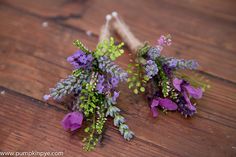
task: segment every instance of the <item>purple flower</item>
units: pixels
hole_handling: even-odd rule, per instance
[[[155,60],[160,56],[161,50],[160,49],[156,47],[153,47],[149,49],[148,53],[147,53],[149,58],[153,60]]]
[[[158,44],[161,46],[170,46],[171,44],[171,36],[169,35],[166,36],[162,35],[158,40]]]
[[[189,97],[190,96],[196,99],[200,99],[202,96],[202,89],[200,88],[195,88],[190,85],[190,84],[183,80],[176,78],[173,81],[173,85],[177,91],[181,92],[182,93],[184,98],[185,98],[186,104],[189,110],[190,109],[192,111],[196,111],[196,109],[192,104]]]
[[[168,58],[167,61],[168,66],[171,68],[180,69],[184,69],[182,70],[187,69],[188,69],[192,70],[197,69],[198,65],[199,66],[198,62],[197,62],[194,60],[188,60],[180,59],[172,58]]]
[[[84,68],[88,68],[90,65],[91,67],[91,65],[93,58],[91,54],[87,55],[87,54],[80,50],[76,51],[73,55],[68,57],[67,60],[75,69]]]
[[[160,45],[164,45],[165,43],[165,36],[164,35],[160,36],[160,38],[158,40],[158,44]]]
[[[105,80],[104,75],[99,75],[98,78],[98,82],[96,88],[97,91],[99,91],[97,92],[101,94],[102,93],[104,89],[104,85],[103,84]]]
[[[98,83],[96,87],[96,91],[97,89],[98,93],[102,94],[100,93],[103,93],[104,87],[101,83]]]
[[[51,96],[49,95],[44,95],[43,97],[44,101],[48,101],[46,100],[50,99]]]
[[[177,109],[177,104],[170,100],[171,99],[166,98],[162,99],[164,98],[155,98],[157,99],[153,99],[151,105],[151,109],[153,116],[153,117],[157,117],[158,115],[157,108],[155,107],[160,106],[164,109],[172,111]]]
[[[114,94],[112,98],[112,103],[115,104],[117,99],[119,96],[119,92],[114,91]]]
[[[115,86],[116,88],[119,82],[119,79],[115,77],[112,77],[110,81],[114,89]]]
[[[158,73],[158,68],[155,62],[151,60],[148,60],[145,66],[146,75],[150,78],[150,79]]]
[[[61,124],[65,130],[69,130],[70,128],[70,131],[74,131],[80,128],[82,124],[83,118],[83,114],[80,112],[72,112],[70,113],[69,113],[65,116],[61,122]]]

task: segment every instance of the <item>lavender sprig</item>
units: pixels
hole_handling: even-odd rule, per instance
[[[155,62],[151,60],[148,60],[145,66],[145,67],[146,74],[149,78],[150,79],[156,75],[157,75],[158,71],[158,68]]]
[[[167,65],[171,68],[175,69],[176,70],[180,69],[184,70],[186,69],[193,70],[197,69],[197,68],[199,65],[197,61],[193,60],[175,59],[177,58],[167,58],[165,61]]]
[[[134,134],[125,123],[125,119],[120,113],[121,110],[117,107],[113,105],[116,104],[116,100],[119,95],[119,94],[115,92],[113,97],[108,97],[107,102],[108,109],[106,115],[106,116],[110,116],[114,118],[114,125],[119,128],[120,134],[123,135],[124,139],[129,140],[133,138]]]
[[[105,56],[103,56],[99,58],[98,59],[100,71],[101,69],[103,72],[107,72],[107,73],[111,74],[111,76],[116,78],[120,80],[121,81],[125,81],[127,79],[128,75],[126,72],[113,62],[107,57]]]
[[[77,81],[78,81],[76,77],[72,75],[69,75],[66,79],[62,80],[61,81],[57,83],[55,87],[50,89],[50,95],[49,93],[50,97],[51,97],[55,100],[59,100],[64,96],[70,94],[74,89],[79,88],[80,88],[80,84],[78,83],[77,85]]]

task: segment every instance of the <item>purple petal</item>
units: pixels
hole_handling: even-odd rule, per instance
[[[74,124],[70,126],[70,131],[74,131],[80,128],[82,126],[78,124]]]
[[[185,100],[187,103],[187,107],[192,111],[196,111],[196,109],[192,104],[188,96],[186,91],[184,89],[183,93],[183,97],[184,95]]]
[[[159,101],[160,105],[161,106],[168,110],[176,110],[177,108],[177,104],[172,101],[171,100],[166,98],[165,99],[161,99],[160,97]]]
[[[173,86],[174,86],[176,90],[181,91],[181,85],[183,82],[183,80],[176,78],[174,78],[173,82]]]
[[[73,131],[81,127],[83,119],[83,114],[80,112],[73,112],[69,113],[65,116],[61,122],[61,124],[65,130],[69,130],[69,128],[72,132]]]
[[[49,95],[44,95],[43,98],[46,102],[48,99],[50,99],[51,96]]]
[[[188,85],[184,86],[184,87],[190,96],[191,96],[196,99],[200,99],[202,96],[202,89],[200,88],[195,88],[190,85]]]
[[[115,103],[117,99],[119,96],[119,92],[114,91],[114,94],[112,98],[113,103]]]
[[[67,114],[63,119],[61,122],[62,127],[63,125],[64,130],[68,130],[70,127],[70,118],[69,120],[70,114]]]
[[[71,56],[70,55],[67,59],[68,62],[70,63],[74,61],[74,58]]]
[[[157,117],[158,115],[157,108],[156,108],[159,104],[159,100],[157,99],[153,99],[151,105],[151,109],[153,116],[153,117]]]
[[[83,114],[80,112],[72,112],[71,115],[70,120],[71,124],[82,124],[83,118]]]

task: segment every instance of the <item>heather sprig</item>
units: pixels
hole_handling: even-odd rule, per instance
[[[126,80],[128,76],[126,72],[111,60],[106,56],[102,56],[98,58],[98,61],[100,70],[109,74],[113,77],[114,77],[120,80],[121,81],[122,81]]]

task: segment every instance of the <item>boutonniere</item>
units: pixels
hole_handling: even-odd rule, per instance
[[[86,48],[79,40],[75,40],[73,44],[79,49],[72,55],[67,58],[67,60],[72,66],[74,70],[68,77],[58,82],[54,88],[50,89],[50,93],[44,96],[45,101],[51,98],[55,100],[61,100],[68,96],[72,98],[66,105],[70,112],[65,116],[61,122],[64,129],[70,131],[75,131],[83,125],[89,126],[83,130],[89,135],[82,140],[85,142],[84,149],[89,151],[92,150],[101,139],[108,116],[113,118],[114,124],[118,128],[120,133],[126,140],[130,140],[134,134],[129,128],[117,105],[117,100],[120,94],[117,88],[120,82],[127,80],[128,75],[120,66],[114,63],[117,57],[123,54],[123,48],[122,50],[123,43],[115,44],[114,38],[110,37],[109,22],[111,19],[111,15],[106,15],[106,23],[102,28],[98,45],[95,50],[92,51]]]
[[[128,79],[128,85],[130,89],[132,89],[135,94],[145,92],[148,99],[151,111],[154,117],[158,117],[158,109],[164,111],[177,111],[186,117],[190,117],[196,113],[196,100],[201,98],[204,90],[210,86],[203,82],[205,81],[195,79],[188,76],[181,71],[186,70],[196,70],[198,66],[197,61],[193,60],[178,59],[178,58],[164,56],[164,48],[172,44],[172,40],[170,35],[163,35],[157,40],[157,44],[152,46],[147,42],[141,42],[134,36],[125,23],[118,15],[116,12],[111,13],[116,19],[113,25],[114,28],[131,50],[136,56],[134,63],[130,64],[128,72],[130,77]]]

